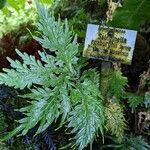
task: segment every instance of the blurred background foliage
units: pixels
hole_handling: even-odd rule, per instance
[[[36,21],[37,15],[35,6],[34,1],[30,0],[1,0],[0,3],[0,24],[1,22],[0,31],[0,37],[1,37],[6,34],[16,29],[18,29],[21,25],[26,26],[27,24],[34,25],[34,24]],[[53,0],[40,0],[40,2],[49,6],[53,3]]]
[[[123,28],[128,29],[139,30],[141,25],[146,21],[149,21],[150,19],[150,12],[149,14],[150,6],[150,1],[148,0],[122,0],[123,2],[123,6],[121,8],[117,8],[113,15],[113,20],[111,21],[109,21],[108,25],[115,27]]]

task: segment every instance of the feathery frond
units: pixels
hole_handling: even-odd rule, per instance
[[[132,93],[128,93],[127,96],[129,105],[133,110],[140,105],[144,104],[144,100],[143,96],[138,95],[135,93],[136,94]]]
[[[106,130],[106,131],[110,131],[112,135],[115,135],[117,137],[118,141],[118,142],[122,142],[124,137],[124,132],[126,128],[126,123],[125,118],[124,116],[122,107],[118,104],[114,103],[110,103],[106,108],[105,110],[106,122],[105,126]]]
[[[133,135],[129,137],[126,137],[126,139],[122,145],[122,150],[128,150],[126,149],[131,150],[149,150],[150,149],[150,145],[148,144],[142,136],[140,136],[134,137]]]
[[[82,150],[89,142],[93,141],[96,136],[96,133],[98,133],[99,129],[102,135],[103,135],[104,114],[104,108],[102,105],[102,98],[99,91],[97,87],[93,82],[88,79],[85,79],[83,83],[79,84],[79,86],[78,88],[81,93],[80,93],[82,96],[82,103],[78,104],[72,111],[68,120],[69,122],[69,127],[73,127],[72,132],[73,133],[77,133],[75,137],[76,141],[75,146],[78,146],[79,144],[79,150]]]
[[[80,65],[78,62],[77,54],[78,52],[78,46],[76,36],[74,38],[73,32],[69,30],[67,20],[62,24],[59,18],[57,22],[53,15],[48,13],[48,10],[44,7],[39,5],[36,0],[39,16],[39,21],[38,28],[41,34],[41,37],[33,37],[41,43],[44,48],[48,49],[43,52],[39,51],[40,58],[42,59],[38,60],[33,56],[31,56],[26,53],[22,53],[18,50],[16,50],[17,54],[21,57],[23,61],[13,60],[9,58],[8,59],[12,68],[13,69],[4,69],[4,73],[0,73],[0,84],[5,84],[19,89],[30,88],[31,92],[22,96],[23,98],[30,99],[28,106],[19,109],[19,111],[23,113],[26,116],[18,121],[19,126],[3,138],[2,140],[5,140],[17,134],[24,135],[32,128],[36,125],[40,127],[36,130],[36,134],[40,133],[47,129],[49,125],[53,122],[60,116],[62,116],[60,127],[65,123],[68,122],[68,127],[72,128],[72,133],[76,134],[75,138],[75,146],[80,150],[84,148],[92,141],[93,141],[99,130],[103,136],[104,114],[104,107],[102,103],[102,97],[99,91],[99,77],[95,70],[91,70],[84,72],[82,76],[79,71]]]
[[[122,76],[121,72],[117,71],[110,71],[109,75],[108,84],[108,88],[111,94],[112,94],[118,98],[120,98],[124,93],[125,87],[127,84],[127,78]]]

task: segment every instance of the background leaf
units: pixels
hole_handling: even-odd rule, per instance
[[[0,0],[0,9],[1,9],[5,6],[6,2],[6,0]]]
[[[133,29],[138,30],[140,26],[141,23],[147,20],[150,20],[150,12],[149,14],[150,6],[150,0],[124,0],[124,3],[122,8],[118,8],[115,12],[112,21],[108,22],[108,25],[115,27],[124,28]]]
[[[108,77],[108,86],[109,92],[118,98],[120,98],[125,92],[125,86],[127,86],[127,82],[128,82],[126,77],[123,76],[121,72],[117,71],[113,71],[111,70]]]

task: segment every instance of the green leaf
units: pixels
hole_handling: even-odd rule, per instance
[[[68,94],[67,85],[65,82],[64,84],[60,89],[60,97],[62,110],[63,114],[61,124],[60,122],[60,126],[63,124],[67,116],[71,109],[70,99]]]
[[[150,20],[150,12],[149,14],[150,6],[150,1],[148,0],[124,0],[123,3],[124,3],[122,8],[118,8],[115,12],[113,18],[114,19],[107,24],[114,27],[116,27],[130,29],[140,30],[139,29],[142,22]]]
[[[0,38],[4,35],[12,31],[17,29],[17,32],[20,28],[20,25],[22,25],[26,26],[28,24],[32,25],[34,24],[37,17],[36,11],[34,3],[33,3],[29,5],[27,0],[7,0],[5,7],[3,7],[0,11],[0,18],[1,22],[0,31]],[[3,0],[0,0],[1,1]]]
[[[127,93],[128,102],[130,107],[133,109],[134,109],[140,105],[144,104],[144,97],[142,96],[140,96],[135,93]]]
[[[10,132],[5,136],[0,139],[0,141],[4,141],[7,140],[17,134],[23,129],[23,125],[21,125],[19,126],[12,131]]]
[[[126,77],[122,76],[122,73],[118,71],[110,71],[108,79],[108,88],[111,94],[112,94],[118,98],[122,97],[125,92],[124,89],[125,91],[125,86],[127,86],[127,82],[128,82]]]
[[[129,137],[126,137],[126,139],[124,143],[122,145],[122,150],[128,150],[126,149],[131,150],[149,150],[150,149],[150,145],[145,141],[145,139],[141,136],[134,137],[133,135]]]
[[[55,19],[51,14],[50,16],[47,10],[43,7],[39,7],[37,3],[37,6],[39,14],[39,22],[38,26],[39,32],[40,30],[43,35],[43,36],[39,38],[34,36],[34,39],[41,43],[43,47],[50,50],[50,51],[54,51],[57,55],[57,59],[58,59],[65,63],[68,67],[68,69],[72,71],[72,64],[76,64],[78,59],[77,58],[76,56],[78,52],[78,46],[76,36],[74,38],[73,33],[70,29],[69,31],[68,21],[66,19],[64,24],[62,24],[60,18],[56,22]]]
[[[4,137],[2,140],[8,139],[9,138],[20,132],[21,132],[21,135],[24,135],[32,128],[38,123],[40,123],[39,127],[36,133],[36,134],[40,133],[46,129],[55,119],[57,119],[60,114],[59,109],[59,102],[57,101],[57,97],[52,97],[53,95],[53,91],[47,88],[45,89],[40,88],[38,89],[34,89],[33,88],[32,93],[24,95],[23,97],[25,98],[36,99],[36,100],[31,101],[31,104],[27,106],[20,109],[18,110],[27,116],[22,119],[21,119],[18,121],[20,124],[17,128]]]
[[[50,85],[54,86],[54,79],[58,78],[53,74],[52,69],[50,66],[48,68],[43,66],[41,62],[41,61],[35,59],[35,56],[30,56],[26,53],[21,53],[20,51],[16,50],[17,54],[22,57],[24,63],[23,64],[17,60],[15,61],[9,58],[7,58],[10,63],[11,67],[15,69],[3,69],[4,73],[0,73],[0,84],[4,84],[10,86],[15,86],[13,87],[22,89],[26,87],[31,87],[33,83],[34,84],[43,85],[48,87]]]
[[[39,0],[39,2],[41,2],[43,4],[53,4],[51,3],[55,0]]]
[[[102,98],[100,95],[100,93],[96,85],[91,81],[87,79],[85,79],[85,81],[81,84],[79,88],[82,96],[82,103],[75,106],[75,108],[71,111],[70,116],[68,119],[69,123],[68,127],[74,128],[72,129],[72,133],[76,133],[75,139],[77,140],[73,146],[78,147],[79,150],[81,150],[87,146],[87,144],[88,144],[93,141],[97,134],[99,130],[103,136],[104,113],[104,108],[102,104]]]
[[[118,104],[114,103],[112,103],[108,105],[105,110],[106,122],[105,126],[106,130],[107,131],[111,131],[111,134],[116,136],[119,143],[123,141],[124,137],[124,133],[126,128],[126,123],[122,107]]]
[[[6,0],[0,0],[0,9],[1,9],[5,6],[6,2]]]

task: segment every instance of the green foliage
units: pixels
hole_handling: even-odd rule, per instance
[[[0,135],[2,135],[6,128],[5,116],[4,115],[1,110],[0,112]],[[1,142],[0,143],[0,150],[9,150],[9,149],[6,145],[5,143]]]
[[[72,133],[77,133],[75,137],[76,141],[75,145],[78,146],[79,144],[79,149],[83,149],[88,143],[93,141],[96,133],[97,133],[99,129],[102,134],[103,134],[104,115],[104,109],[102,105],[102,98],[99,93],[98,87],[94,85],[92,81],[90,81],[87,79],[85,79],[83,83],[79,86],[82,86],[77,88],[82,92],[80,93],[82,101],[83,102],[79,105],[75,106],[74,110],[72,111],[68,120],[69,122],[69,127],[73,127]],[[99,96],[99,101],[97,101],[97,99]]]
[[[150,1],[148,0],[123,0],[124,3],[122,8],[118,8],[115,12],[112,21],[107,24],[110,25],[114,27],[125,28],[129,29],[133,29],[138,30],[140,27],[141,23],[147,20],[150,20],[150,13],[148,13],[150,9]]]
[[[13,87],[18,88],[22,89],[26,87],[31,87],[32,84],[35,84],[48,86],[53,83],[55,79],[57,79],[56,75],[53,75],[49,76],[49,73],[53,68],[43,66],[40,60],[36,60],[35,57],[36,56],[30,56],[26,53],[22,53],[18,50],[16,50],[17,54],[23,59],[24,63],[22,65],[18,60],[14,61],[12,59],[8,58],[7,58],[10,63],[11,67],[15,68],[13,69],[3,69],[6,74],[2,73],[0,75],[0,83],[2,84],[4,83],[9,86],[15,86]],[[43,60],[47,61],[48,58],[46,57],[44,51],[42,54],[42,52],[39,54],[43,55]],[[52,78],[50,81],[48,80],[51,78]],[[50,63],[52,62],[47,62]],[[47,58],[44,58],[45,57]]]
[[[2,112],[1,110],[0,112],[0,133],[1,135],[4,131],[6,127],[5,117]]]
[[[36,19],[36,15],[35,6],[32,4],[29,5],[28,3],[22,0],[23,1],[15,1],[9,0],[4,8],[0,10],[0,20],[1,24],[0,29],[0,37],[1,37],[9,32],[18,28],[22,24],[28,24],[30,22],[34,23]]]
[[[122,73],[118,71],[110,71],[109,75],[108,76],[108,86],[109,92],[117,98],[118,98],[122,97],[125,92],[124,89],[125,91],[125,87],[127,84],[127,78],[123,76],[122,77]]]
[[[0,142],[0,150],[9,150],[9,146],[8,148],[5,143]]]
[[[5,5],[9,6],[8,5],[15,9],[18,13],[21,8],[23,9],[24,8],[26,4],[26,0],[7,0],[7,4]],[[8,7],[4,8],[7,9],[7,8]]]
[[[129,136],[131,137],[126,137],[125,141],[124,142],[121,147],[122,150],[149,150],[150,149],[150,145],[144,140],[146,139],[144,139],[140,136],[135,137],[133,136]]]
[[[55,1],[53,0],[39,0],[39,2],[41,2],[43,4],[51,4]]]
[[[144,99],[143,96],[140,96],[136,94],[132,93],[127,93],[127,96],[129,105],[133,110],[138,107],[138,106],[143,104],[144,103]]]
[[[150,105],[150,92],[146,92],[145,94],[144,101],[145,106],[147,109]]]
[[[82,9],[78,11],[72,19],[71,18],[69,22],[70,26],[73,26],[75,34],[76,32],[78,36],[81,37],[85,37],[85,33],[86,34],[85,30],[87,26],[87,24],[89,20],[89,14],[87,14],[86,15],[85,10]],[[84,24],[82,20],[82,19],[84,18]]]
[[[110,103],[106,108],[105,112],[106,122],[106,123],[105,127],[107,132],[109,131],[113,134],[111,135],[115,135],[116,136],[119,143],[123,141],[124,137],[124,132],[126,128],[126,123],[125,118],[124,116],[122,107],[118,104],[114,103]]]
[[[0,38],[4,35],[12,31],[13,30],[18,29],[21,25],[25,25],[24,26],[28,24],[35,25],[35,23],[37,19],[37,15],[35,5],[33,0],[32,3],[30,3],[26,0],[7,0],[7,1],[4,8],[4,6],[0,11],[0,24],[1,22],[0,31]],[[53,2],[53,0],[40,0],[40,2],[49,6],[51,6]],[[2,2],[4,1],[2,1],[0,7],[2,7],[1,5],[5,5]]]
[[[105,148],[114,148],[114,150],[149,150],[150,148],[150,146],[145,140],[142,136],[138,136],[128,135],[126,136],[125,136],[123,141],[121,142],[123,143],[118,143],[118,141],[114,138],[110,137],[110,138],[114,143],[115,144],[111,144],[103,146]]]
[[[5,140],[17,134],[24,135],[38,123],[39,127],[36,134],[40,133],[43,131],[53,122],[60,116],[62,116],[60,127],[64,124],[68,122],[68,126],[73,130],[71,132],[76,134],[75,138],[76,140],[74,146],[81,150],[86,147],[89,142],[93,141],[99,130],[103,136],[104,112],[104,107],[102,104],[102,98],[99,91],[99,82],[97,73],[95,73],[95,70],[91,70],[84,72],[82,76],[80,76],[80,64],[78,64],[78,59],[76,55],[78,54],[78,45],[76,42],[77,38],[73,36],[73,32],[69,30],[67,19],[64,24],[63,22],[62,24],[59,18],[57,22],[53,16],[48,14],[48,10],[38,4],[37,5],[39,16],[39,21],[38,28],[41,34],[41,37],[33,37],[38,41],[39,41],[44,48],[48,49],[47,52],[39,51],[40,58],[42,59],[38,60],[33,56],[30,56],[26,53],[22,53],[18,50],[16,50],[17,54],[21,57],[23,61],[14,60],[7,58],[11,65],[12,69],[3,69],[4,73],[0,73],[0,84],[4,84],[10,86],[21,89],[30,88],[31,91],[32,92],[21,96],[24,98],[31,99],[28,105],[18,110],[26,115],[22,120],[18,120],[19,126],[3,138],[2,140]]]
[[[39,59],[26,53],[23,53],[16,49],[16,52],[21,59],[21,61],[8,58],[7,59],[10,63],[11,69],[4,69],[0,74],[0,83],[18,89],[30,89],[29,93],[20,96],[28,100],[26,105],[18,110],[26,116],[18,121],[18,127],[2,138],[2,141],[10,138],[16,135],[23,135],[27,134],[29,130],[36,126],[39,127],[38,128],[35,134],[36,135],[44,131],[53,123],[59,121],[59,128],[66,124],[73,137],[70,144],[72,149],[77,149],[82,150],[97,137],[99,132],[103,137],[104,135],[103,129],[105,126],[106,131],[111,133],[111,135],[115,135],[119,144],[119,148],[124,149],[147,150],[149,147],[147,143],[140,137],[135,137],[125,138],[124,134],[126,127],[126,123],[122,106],[118,103],[113,103],[113,101],[104,107],[104,102],[99,89],[99,76],[95,70],[82,71],[81,65],[82,59],[77,57],[79,53],[79,47],[77,43],[77,38],[69,27],[73,25],[75,33],[77,33],[81,39],[85,36],[85,31],[87,23],[99,23],[103,14],[99,10],[105,10],[107,1],[105,0],[92,1],[70,0],[72,1],[64,0],[62,1],[56,0],[51,10],[55,10],[55,16],[60,10],[60,17],[62,18],[69,17],[69,24],[67,20],[61,21],[61,19],[56,20],[53,14],[49,14],[47,9],[41,6],[37,3],[39,18],[38,28],[39,32],[39,37],[34,36],[34,39],[40,43],[45,50],[38,52],[39,56]],[[0,29],[0,37],[9,32],[17,28],[22,24],[26,24],[31,21],[35,22],[37,15],[35,9],[34,3],[29,5],[25,0],[8,0],[4,8],[4,2],[0,4],[0,7],[3,7],[0,11],[1,22],[2,22]],[[104,91],[113,99],[120,100],[125,96],[125,88],[127,85],[127,78],[122,76],[121,71],[109,71],[108,83],[104,81],[108,86],[108,90]],[[117,11],[114,16],[113,24],[116,18],[117,27],[124,27],[124,22],[119,23],[119,16],[124,10],[131,9],[131,6],[138,9],[129,17],[129,21],[126,26],[132,28],[136,25],[131,21],[136,19],[135,18],[137,11],[141,9],[145,4],[146,0],[140,2],[139,0],[135,3],[140,4],[138,7],[130,4],[136,1],[131,2],[125,0],[124,7]],[[127,97],[129,105],[132,109],[134,109],[144,102],[142,97],[135,94],[127,93]],[[4,116],[0,114],[0,132],[3,131]],[[42,3],[51,5],[55,0],[38,0]],[[141,12],[139,12],[139,17],[140,19]],[[140,27],[138,23],[136,27]],[[127,14],[123,13],[122,16]],[[128,4],[130,7],[127,8]]]
[[[6,2],[6,0],[0,0],[0,9],[1,9],[5,6]]]
[[[88,23],[95,23],[99,24],[101,22],[101,18],[105,15],[107,7],[107,1],[105,0],[98,0],[94,1],[84,0],[61,0],[61,3],[60,0],[56,0],[57,3],[55,9],[55,13],[56,15],[60,14],[60,17],[63,18],[68,18],[70,27],[71,26],[73,26],[74,30],[78,35],[78,37],[84,40],[86,28]]]

